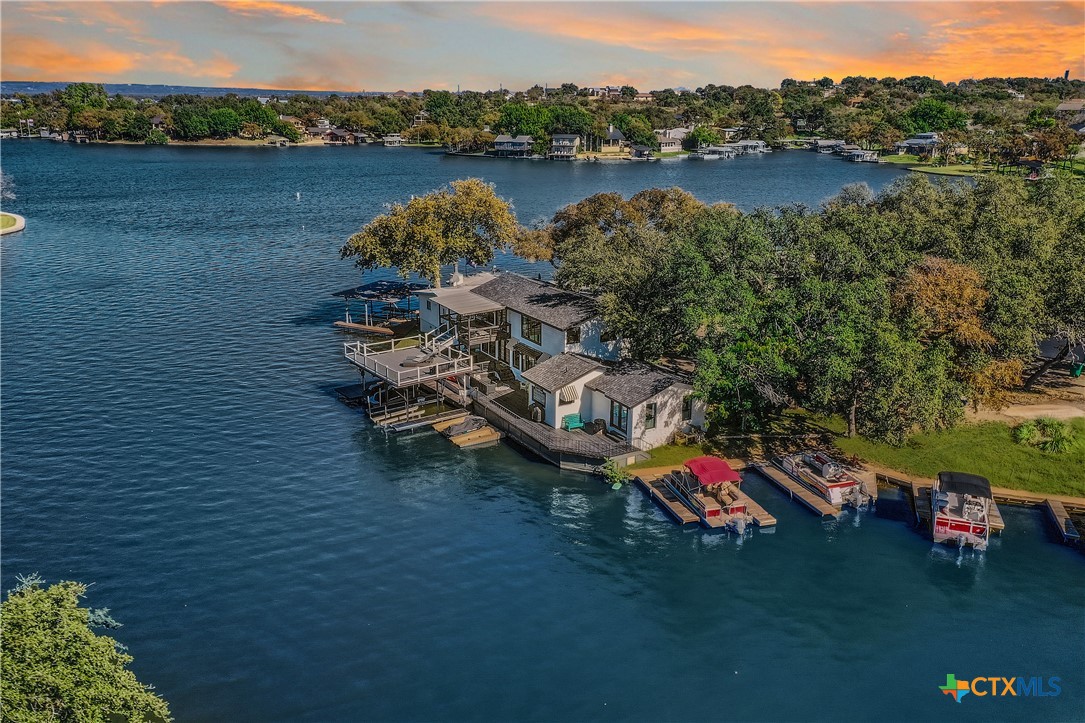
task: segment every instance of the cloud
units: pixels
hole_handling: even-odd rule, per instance
[[[313,9],[296,4],[271,0],[212,0],[213,4],[226,9],[232,13],[250,17],[269,16],[293,20],[302,20],[321,23],[344,24],[344,19],[331,17]]]
[[[222,53],[214,53],[209,60],[198,61],[173,49],[158,49],[148,52],[123,50],[103,43],[93,41],[61,44],[47,38],[24,34],[9,34],[4,39],[0,61],[4,68],[5,76],[43,81],[98,80],[126,80],[129,73],[135,69],[157,71],[183,77],[223,79],[230,78],[239,70],[239,66]]]

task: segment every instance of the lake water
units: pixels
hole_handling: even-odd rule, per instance
[[[730,201],[744,208],[795,201],[815,204],[855,180],[880,188],[903,171],[796,151],[710,163],[561,164],[452,158],[408,148],[235,149],[102,147],[16,141],[3,143],[3,168],[16,179],[18,198],[4,207],[28,218],[28,229],[2,239],[2,588],[19,572],[92,583],[88,604],[112,608],[141,680],[156,685],[181,721],[494,720],[1081,720],[1085,715],[1085,557],[1058,544],[1038,511],[1004,507],[1007,531],[980,557],[935,547],[904,523],[904,504],[887,492],[876,511],[823,523],[757,478],[746,487],[780,521],[776,531],[743,540],[679,530],[631,486],[615,492],[584,476],[560,473],[506,446],[463,452],[434,435],[387,436],[332,396],[334,387],[356,380],[331,323],[343,310],[329,292],[359,283],[359,274],[336,256],[340,244],[384,205],[470,174],[492,180],[527,222],[597,191],[680,185],[707,201]],[[1062,694],[1045,698],[965,698],[959,706],[939,691],[947,675],[1061,677]],[[530,270],[506,255],[498,265]]]

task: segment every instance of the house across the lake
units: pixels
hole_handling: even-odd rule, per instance
[[[503,134],[496,137],[494,141],[494,154],[499,157],[529,157],[532,153],[532,148],[534,141],[533,137],[528,135],[522,135],[512,136]]]
[[[518,274],[485,272],[465,277],[457,273],[449,286],[419,291],[419,346],[409,349],[387,342],[346,344],[346,357],[362,370],[396,388],[423,383],[454,383],[469,391],[474,411],[512,439],[545,459],[566,469],[590,469],[611,458],[621,466],[645,458],[648,449],[673,441],[675,435],[703,425],[705,409],[685,375],[653,365],[625,359],[623,343],[606,329],[596,298]]]
[[[676,153],[682,150],[682,143],[681,139],[658,134],[657,135],[657,140],[659,144],[659,153]]]
[[[555,134],[551,136],[551,143],[548,158],[552,159],[565,160],[575,159],[580,146],[580,139],[579,135],[573,134]]]

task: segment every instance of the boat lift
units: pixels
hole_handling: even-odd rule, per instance
[[[333,295],[345,299],[345,319],[333,323],[335,327],[355,332],[373,335],[394,336],[393,325],[406,323],[417,318],[419,311],[416,293],[429,287],[427,283],[386,280],[380,280],[334,293]],[[352,316],[351,307],[353,301],[361,301],[363,305],[363,315],[357,320]]]

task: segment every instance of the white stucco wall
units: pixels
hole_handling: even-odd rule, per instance
[[[567,344],[565,350],[569,352],[611,361],[618,361],[621,355],[620,343],[616,341],[602,342],[600,338],[603,330],[603,323],[601,319],[595,318],[580,324],[581,334],[581,342],[572,344]]]
[[[630,442],[640,449],[648,449],[669,443],[673,438],[675,432],[690,424],[697,426],[696,420],[700,410],[700,420],[703,425],[703,403],[698,410],[698,400],[694,400],[692,419],[688,422],[682,419],[683,398],[692,394],[692,388],[684,384],[676,384],[630,410],[631,428]],[[649,403],[656,403],[656,423],[653,429],[645,429],[646,410]]]
[[[594,418],[591,415],[591,402],[593,391],[585,389],[585,385],[591,380],[603,374],[603,370],[594,370],[568,385],[576,388],[578,395],[578,399],[569,403],[562,403],[558,394],[547,392],[545,423],[556,429],[560,429],[563,417],[570,414],[580,414],[584,421],[589,421]],[[529,384],[528,392],[530,400],[532,391],[535,385]]]

